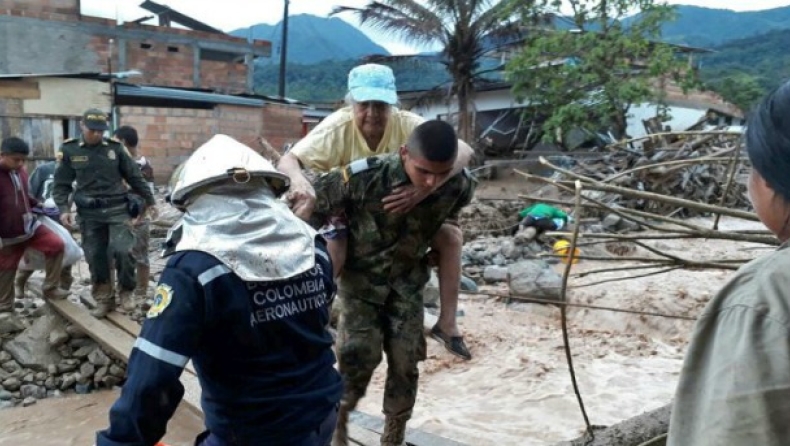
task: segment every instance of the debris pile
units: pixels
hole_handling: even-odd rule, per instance
[[[576,178],[569,178],[561,173],[563,179],[579,179],[586,183],[600,183],[614,187],[663,195],[734,209],[750,209],[750,204],[747,196],[746,183],[750,166],[747,156],[740,145],[740,134],[711,132],[684,139],[653,149],[651,145],[643,145],[643,150],[622,149],[609,152],[597,158],[580,158],[569,170],[575,174]],[[620,193],[614,190],[595,190],[586,192],[601,202],[626,208],[683,218],[698,216],[706,213],[698,210]]]

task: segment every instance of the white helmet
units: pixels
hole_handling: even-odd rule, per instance
[[[235,187],[248,190],[252,187],[269,187],[276,197],[287,191],[290,185],[289,178],[275,169],[273,164],[249,147],[226,135],[219,134],[213,137],[194,152],[174,173],[170,181],[170,201],[175,207],[183,208],[191,198],[209,191],[218,186],[224,186],[223,190],[231,190]]]

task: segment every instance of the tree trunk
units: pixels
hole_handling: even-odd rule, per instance
[[[671,403],[652,411],[647,412],[601,430],[594,430],[595,436],[594,440],[588,443],[588,436],[583,436],[567,442],[558,443],[554,446],[639,446],[650,440],[667,433],[669,428],[669,421],[671,413]],[[656,440],[658,441],[650,446],[664,446],[666,441]]]

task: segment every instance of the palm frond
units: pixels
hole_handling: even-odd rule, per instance
[[[405,43],[423,46],[435,43],[443,43],[445,34],[443,25],[440,18],[430,10],[411,0],[390,0],[386,2],[372,2],[363,8],[339,6],[334,8],[331,14],[335,15],[344,12],[351,12],[357,16],[361,24],[372,27],[398,38]]]

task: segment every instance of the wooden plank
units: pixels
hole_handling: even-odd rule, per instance
[[[10,99],[41,99],[41,94],[39,87],[38,82],[32,81],[8,80],[2,80],[0,83],[0,97]]]
[[[468,446],[467,444],[458,442],[450,439],[407,427],[406,438],[407,445],[418,446]],[[355,411],[350,416],[351,422],[368,430],[381,434],[384,428],[384,419],[363,412]]]
[[[122,314],[114,311],[107,315],[107,320],[114,324],[116,326],[132,336],[136,338],[138,336],[141,329],[141,325]],[[196,376],[198,376],[190,360],[185,367],[186,370]]]
[[[94,318],[86,309],[67,300],[48,301],[55,310],[97,342],[114,356],[128,363],[129,357],[135,341],[135,337],[108,321]],[[182,402],[188,409],[202,416],[200,402],[201,391],[198,379],[194,374],[187,372],[181,374],[180,380],[185,390]]]

